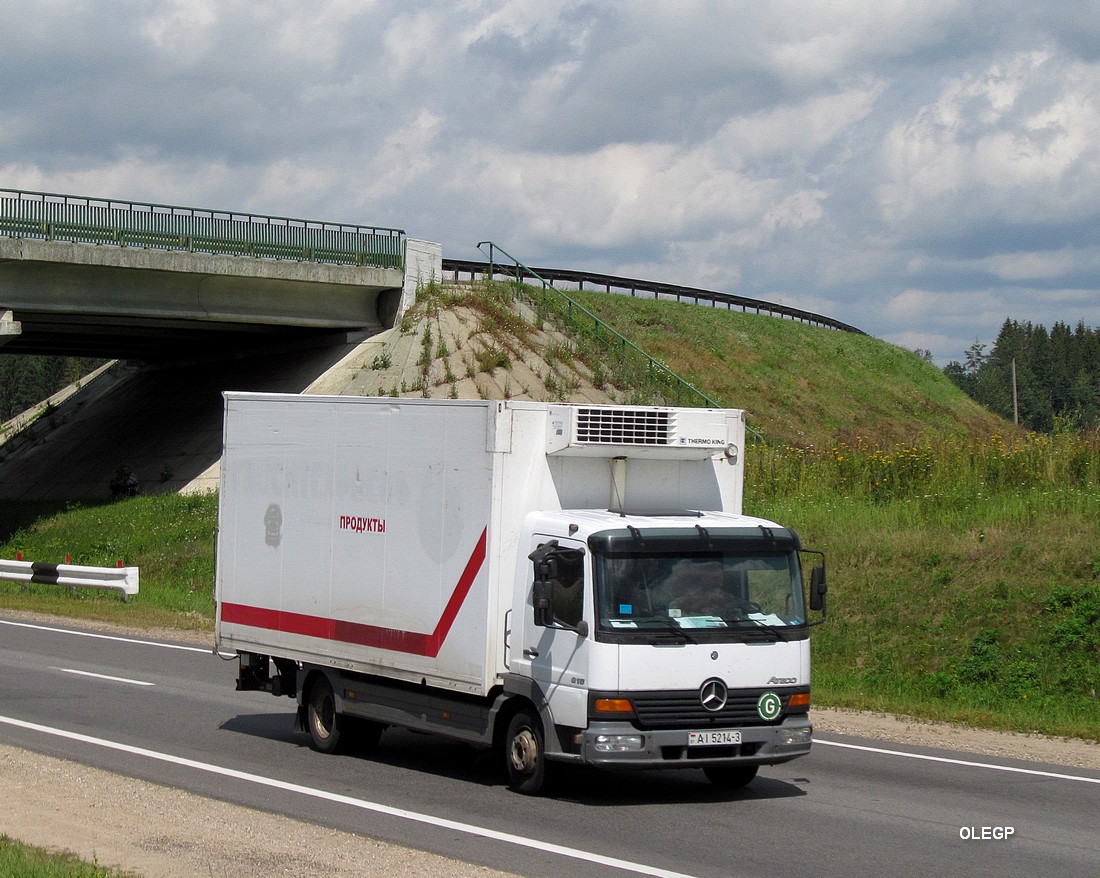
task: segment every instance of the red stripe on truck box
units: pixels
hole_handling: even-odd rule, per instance
[[[221,603],[221,622],[308,636],[331,641],[372,647],[433,658],[437,656],[471,587],[485,560],[487,533],[484,529],[433,632],[429,634],[413,632],[279,610],[232,603]]]

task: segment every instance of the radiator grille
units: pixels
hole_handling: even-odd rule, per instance
[[[588,408],[582,407],[577,410],[575,440],[580,443],[593,444],[664,446],[669,444],[675,425],[674,413],[658,410],[602,408]]]
[[[787,716],[791,695],[800,690],[752,689],[748,690],[731,690],[726,706],[719,713],[711,713],[702,707],[697,690],[674,692],[631,693],[630,698],[634,706],[640,728],[706,728],[711,727],[777,725]],[[762,719],[757,710],[758,699],[767,691],[774,691],[781,697],[782,710],[776,720],[769,722]]]

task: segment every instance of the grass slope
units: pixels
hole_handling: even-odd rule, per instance
[[[0,874],[8,878],[136,878],[136,874],[99,866],[82,860],[73,855],[24,845],[5,836],[0,836]]]
[[[569,296],[726,407],[744,408],[750,424],[770,441],[821,447],[861,437],[886,446],[924,436],[987,435],[1009,429],[1006,423],[965,396],[936,367],[908,351],[867,336],[835,331],[765,316],[674,302],[642,299],[584,291],[570,291]]]

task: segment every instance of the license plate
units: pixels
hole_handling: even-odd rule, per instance
[[[742,742],[740,730],[716,730],[712,731],[693,731],[688,733],[688,745],[693,746],[740,745]]]

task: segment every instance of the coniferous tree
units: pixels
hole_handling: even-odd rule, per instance
[[[1061,426],[1080,428],[1100,426],[1100,330],[1089,329],[1082,321],[1072,330],[1065,322],[1057,321],[1049,332],[1044,326],[1006,319],[990,352],[985,354],[984,345],[977,341],[965,352],[965,364],[950,362],[943,372],[958,386],[986,407],[1008,419],[1013,418],[1013,372],[1021,424],[1032,430],[1046,432]]]
[[[43,401],[59,390],[97,368],[103,361],[93,358],[4,354],[0,352],[0,422],[4,422]]]

